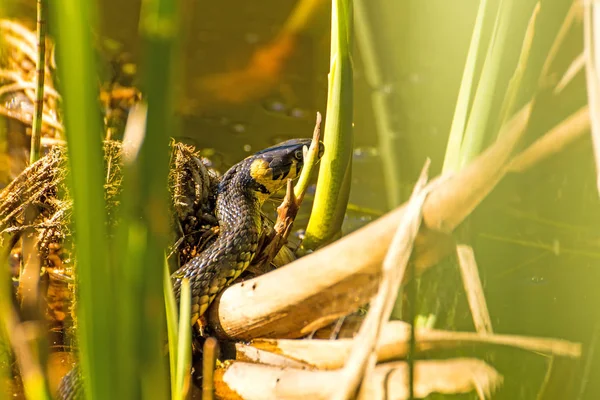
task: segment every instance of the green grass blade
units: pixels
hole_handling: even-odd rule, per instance
[[[478,10],[465,65],[451,127],[442,172],[450,172],[455,171],[459,168],[460,153],[471,97],[472,88],[475,77],[475,69],[478,56],[482,50],[480,43],[484,18],[490,11],[488,4],[488,0],[481,0]]]
[[[312,249],[322,246],[336,237],[340,232],[348,201],[350,181],[353,144],[352,121],[353,115],[353,91],[351,54],[352,44],[351,38],[353,14],[351,0],[332,0],[332,7],[331,63],[329,77],[327,111],[323,142],[325,146],[325,152],[320,166],[315,199],[303,246],[308,249]]]
[[[182,282],[180,307],[179,328],[177,344],[177,354],[176,379],[175,394],[172,400],[184,400],[189,389],[191,374],[191,328],[190,324],[191,318],[191,294],[189,280],[185,279]]]
[[[176,136],[176,121],[174,117],[174,95],[177,72],[176,58],[179,47],[177,40],[180,23],[178,2],[174,0],[145,0],[142,5],[139,25],[144,45],[142,76],[143,89],[148,103],[145,137],[140,150],[138,162],[139,172],[139,211],[148,231],[145,256],[143,262],[135,267],[144,271],[144,281],[142,287],[142,293],[144,316],[141,329],[145,333],[142,343],[142,353],[146,367],[142,382],[142,391],[144,398],[163,399],[168,393],[167,372],[163,364],[163,353],[165,325],[164,307],[160,304],[164,301],[163,294],[164,256],[170,232],[170,214],[168,204],[169,139],[171,134]]]
[[[123,239],[118,242],[123,246],[119,247],[117,252],[119,256],[118,267],[115,271],[115,277],[116,295],[119,301],[118,309],[114,313],[117,323],[118,335],[115,345],[119,350],[119,364],[113,367],[119,372],[118,391],[119,397],[126,398],[140,398],[140,371],[143,371],[140,344],[144,340],[144,333],[141,322],[143,316],[141,287],[145,278],[144,271],[135,267],[143,262],[147,250],[146,245],[148,232],[145,225],[137,221],[130,221],[121,217],[119,234]],[[130,198],[123,198],[123,203],[128,205]],[[128,181],[123,183],[129,189]],[[120,211],[124,213],[127,207]]]
[[[492,107],[492,103],[497,89],[497,85],[502,59],[507,46],[506,45],[507,38],[510,30],[511,16],[514,6],[514,0],[502,0],[497,15],[494,32],[488,50],[467,124],[461,149],[460,168],[467,164],[480,153],[487,133],[487,129]]]
[[[178,322],[178,311],[169,272],[168,262],[165,258],[163,289],[165,300],[167,327],[167,333],[169,352],[171,391],[171,399],[177,399],[177,372],[178,340],[179,333]],[[186,329],[190,328],[188,325]]]
[[[113,296],[108,294],[114,293],[108,257],[110,253],[107,237],[104,192],[103,157],[101,147],[102,130],[97,100],[98,96],[95,75],[95,63],[90,29],[95,26],[95,1],[65,0],[51,4],[51,26],[55,29],[57,41],[56,48],[58,69],[63,97],[66,131],[69,151],[71,196],[74,202],[73,213],[76,232],[75,238],[79,295],[77,306],[80,364],[84,378],[86,398],[90,400],[112,398],[116,392],[118,356],[114,345],[115,335],[113,313],[117,306]]]
[[[532,43],[535,32],[535,24],[540,8],[540,2],[538,2],[535,7],[528,24],[517,65],[514,73],[509,82],[506,94],[502,105],[498,127],[499,128],[503,126],[508,120],[514,111],[514,108],[521,84],[528,62]]]

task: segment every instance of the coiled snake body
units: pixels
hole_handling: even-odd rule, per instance
[[[189,279],[192,297],[192,326],[202,316],[216,296],[243,272],[251,262],[256,253],[262,225],[260,211],[265,200],[284,186],[287,180],[297,178],[301,171],[304,163],[303,148],[311,143],[311,139],[292,139],[256,153],[235,165],[226,172],[218,185],[216,205],[216,214],[219,221],[219,236],[205,251],[192,259],[174,273],[171,277],[177,302],[180,301],[182,279]],[[59,393],[62,399],[77,399],[82,397],[83,391],[79,369],[76,367],[62,379],[59,389]],[[324,152],[320,143],[319,156]]]
[[[303,165],[303,146],[310,146],[310,139],[293,139],[261,151],[245,159],[228,170],[219,184],[216,205],[216,213],[219,220],[220,234],[217,240],[201,254],[191,260],[172,275],[175,296],[179,301],[182,279],[189,278],[192,295],[192,325],[202,315],[219,292],[226,287],[244,271],[255,256],[261,229],[260,210],[264,201],[283,186],[287,179],[295,179],[301,172]]]

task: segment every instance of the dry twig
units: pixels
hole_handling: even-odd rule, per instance
[[[217,399],[251,400],[276,399],[280,400],[297,399],[329,400],[331,396],[339,387],[340,371],[311,371],[298,369],[274,367],[234,361],[226,364],[224,368],[216,370],[215,383]],[[502,377],[491,367],[483,361],[465,358],[441,361],[416,361],[416,396],[423,397],[431,393],[465,393],[475,390],[484,396],[490,393],[502,382]],[[408,387],[406,379],[406,362],[396,362],[377,366],[370,380],[365,381],[361,389],[359,399],[377,400],[389,398],[398,399],[407,399]]]
[[[219,348],[218,345],[218,341],[212,337],[206,338],[203,348],[202,371],[202,400],[214,400],[214,380],[215,364],[218,357]]]
[[[406,211],[400,222],[383,263],[382,277],[377,293],[371,302],[369,311],[357,335],[353,341],[353,346],[347,361],[341,373],[341,380],[338,391],[334,394],[333,399],[340,400],[353,398],[364,376],[368,380],[377,362],[376,348],[382,325],[389,320],[401,283],[405,276],[407,264],[412,251],[414,240],[418,232],[422,218],[421,211],[427,195],[431,188],[424,190],[427,180],[428,160],[415,187],[413,194],[407,205]]]
[[[561,151],[569,144],[582,137],[587,133],[590,127],[590,122],[589,107],[586,105],[575,112],[542,136],[526,149],[512,159],[507,168],[511,172],[523,172],[552,155]]]
[[[256,339],[248,344],[236,343],[236,360],[286,367],[331,370],[341,368],[347,360],[353,343],[352,339],[324,340],[320,339],[304,340],[278,339]],[[581,356],[581,344],[555,339],[496,334],[484,335],[472,332],[458,332],[420,328],[416,332],[416,354],[422,354],[439,350],[478,346],[506,346],[551,356],[577,358]],[[410,336],[410,327],[408,323],[400,321],[390,321],[383,326],[376,349],[378,363],[407,358]]]
[[[492,333],[492,325],[483,290],[473,250],[470,246],[462,245],[457,245],[457,253],[462,279],[476,330],[479,333],[489,334]]]
[[[557,84],[553,91],[555,95],[560,94],[564,89],[575,77],[580,71],[584,70],[585,66],[585,57],[583,52],[574,59],[561,78]]]

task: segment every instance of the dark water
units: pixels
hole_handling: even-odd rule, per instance
[[[495,332],[567,339],[584,343],[584,358],[580,363],[554,359],[555,374],[551,376],[544,399],[600,399],[600,357],[588,361],[599,331],[600,277],[600,212],[591,147],[587,138],[523,174],[508,176],[458,231],[457,236],[474,247]],[[275,83],[261,94],[235,104],[213,98],[199,83],[208,76],[242,69],[257,50],[273,41],[296,2],[292,0],[188,2],[185,22],[186,35],[180,109],[182,128],[176,135],[200,147],[214,149],[216,163],[224,168],[249,154],[284,138],[312,135],[315,111],[325,111],[329,49],[329,11],[326,3],[297,42]],[[478,2],[474,0],[453,1],[439,0],[394,2],[375,0],[370,4],[388,50],[384,55],[394,107],[394,127],[398,135],[394,150],[405,186],[410,187],[427,156],[432,158],[432,175],[439,172]],[[385,211],[387,207],[378,141],[370,100],[371,88],[366,84],[359,53],[355,52],[355,160],[351,202],[356,206]],[[455,263],[448,260],[423,278],[423,312],[437,312],[439,328],[473,329]],[[550,358],[516,350],[495,349],[476,353],[496,367],[506,378],[495,399],[535,399],[542,386]],[[527,101],[535,90],[536,77],[571,1],[543,1],[534,42],[535,55],[531,57],[520,100]],[[103,34],[123,44],[133,61],[139,57],[138,29],[139,1],[103,0],[101,9]],[[559,96],[539,92],[540,111],[534,116],[525,142],[530,142],[585,103],[585,84],[581,75]],[[507,53],[499,87],[504,89],[512,73],[529,14],[514,15],[512,39],[515,50]],[[559,76],[581,50],[580,26],[575,26],[553,67]],[[370,213],[350,212],[345,229],[351,230],[375,218]],[[526,0],[531,10],[535,2]]]

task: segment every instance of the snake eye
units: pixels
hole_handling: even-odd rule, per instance
[[[294,154],[294,157],[298,160],[302,160],[303,158],[303,151],[301,150],[296,150]]]

